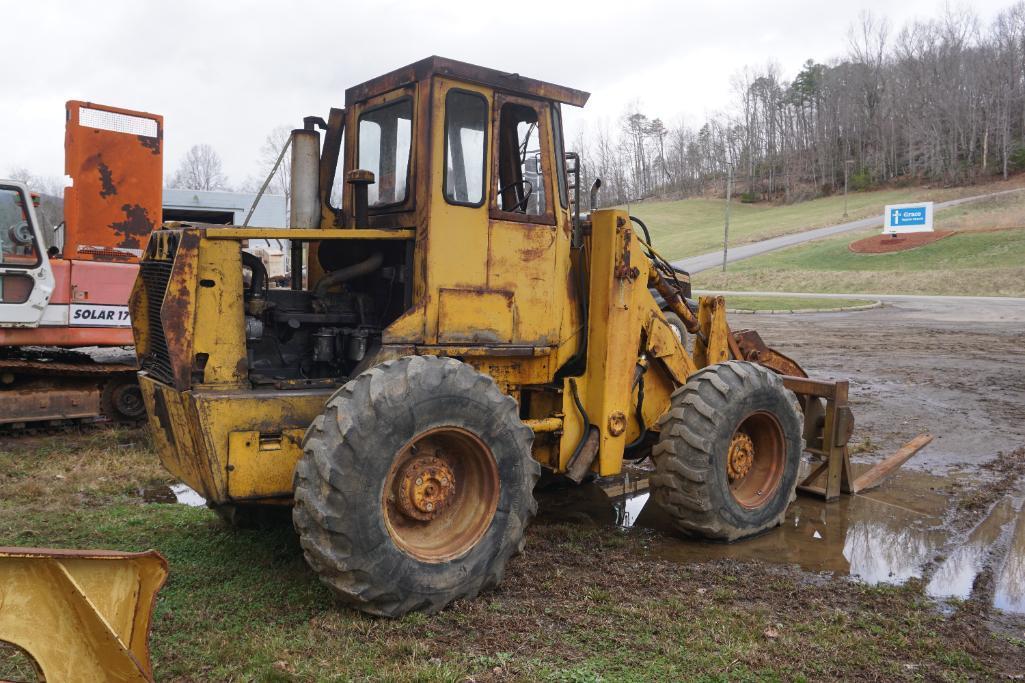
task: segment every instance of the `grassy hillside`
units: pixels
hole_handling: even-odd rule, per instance
[[[961,205],[941,211],[936,215],[934,223],[937,230],[982,230],[1009,228],[1025,228],[1025,192],[1019,192]]]
[[[890,293],[924,294],[1025,296],[1025,229],[963,232],[912,250],[887,254],[860,254],[851,252],[847,247],[851,241],[877,233],[873,230],[824,239],[730,264],[728,273],[708,271],[694,276],[695,286],[703,288],[764,291]]]
[[[1010,189],[1022,183],[1012,181],[958,188],[940,189],[911,188],[852,193],[848,197],[848,219],[843,219],[843,196],[839,195],[782,206],[763,203],[745,205],[735,201],[731,207],[730,244],[735,246],[781,235],[881,215],[885,204],[913,201],[941,201]],[[677,201],[634,204],[629,207],[630,213],[645,221],[651,231],[655,246],[666,258],[677,259],[722,249],[724,201],[715,199],[687,199]],[[999,198],[982,203],[989,211],[1003,215],[1008,213],[1008,205],[1017,201],[1025,202],[1025,198],[1014,195],[1015,199]],[[973,206],[951,208],[952,215],[971,221],[985,214],[986,210]],[[943,227],[944,211],[937,215],[938,227]],[[1013,223],[1014,217],[1010,216],[1005,219]]]

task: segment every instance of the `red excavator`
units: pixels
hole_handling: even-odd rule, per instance
[[[152,230],[161,224],[163,123],[162,116],[72,100],[66,106],[65,171],[72,181],[64,196],[64,223],[48,236],[36,219],[35,199],[24,184],[0,179],[0,428],[64,424],[74,421],[103,419],[127,421],[143,418],[146,412],[136,383],[132,333],[127,303],[138,269],[138,262]]]

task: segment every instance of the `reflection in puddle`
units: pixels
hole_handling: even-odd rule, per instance
[[[206,505],[206,500],[195,491],[185,484],[180,483],[171,486],[170,488],[174,495],[178,503],[193,507],[202,507]]]
[[[171,504],[178,503],[193,507],[201,507],[206,505],[205,499],[187,485],[181,483],[170,486],[157,486],[144,489],[141,496],[146,503],[160,503]]]
[[[624,498],[621,502],[616,504],[616,508],[619,512],[617,521],[617,525],[621,527],[628,528],[633,525],[644,508],[649,498],[650,494],[646,492],[638,495],[628,496]]]
[[[963,544],[955,548],[942,563],[926,586],[926,593],[932,597],[967,599],[971,594],[976,576],[984,569],[993,545],[1000,537],[1005,528],[1014,517],[1015,509],[1010,499],[1004,499],[995,506],[992,511],[969,535]]]
[[[1010,547],[996,582],[994,605],[1002,610],[1025,613],[1025,503],[1019,507]]]
[[[926,593],[935,598],[969,598],[977,575],[988,566],[993,566],[996,579],[994,606],[1010,611],[1025,612],[1025,506],[1019,501],[1003,500],[962,542],[942,525],[949,501],[949,479],[909,470],[896,473],[883,487],[863,495],[845,497],[828,505],[820,500],[801,496],[790,508],[783,527],[735,544],[711,543],[682,537],[674,531],[657,505],[650,503],[646,479],[602,480],[595,484],[539,492],[540,519],[656,529],[667,533],[652,540],[649,552],[658,558],[681,562],[696,562],[719,559],[755,560],[796,565],[813,572],[826,571],[850,576],[869,584],[901,584],[913,578],[928,579]],[[1013,528],[1009,552],[1001,565],[999,558]],[[937,568],[932,562],[943,558]]]
[[[890,524],[858,520],[848,529],[844,543],[843,555],[850,565],[848,574],[870,584],[886,583],[899,585],[912,578],[922,577],[922,569],[942,541],[942,535],[913,528],[900,528]]]

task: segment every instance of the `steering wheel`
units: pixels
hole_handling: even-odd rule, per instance
[[[528,203],[529,199],[532,195],[534,188],[532,182],[526,179],[520,179],[512,182],[503,187],[500,187],[498,191],[499,196],[502,196],[506,191],[519,185],[523,185],[524,189],[523,198],[510,210],[514,212],[525,213]]]

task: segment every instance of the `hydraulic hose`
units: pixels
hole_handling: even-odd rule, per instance
[[[267,271],[261,259],[257,256],[246,251],[242,251],[242,265],[250,269],[252,273],[250,291],[252,298],[264,298],[267,287]]]
[[[368,258],[355,264],[334,271],[326,275],[319,280],[314,290],[314,296],[323,297],[331,287],[370,273],[380,268],[383,262],[383,253],[375,252]]]
[[[575,378],[569,378],[569,383],[573,400],[581,416],[584,426],[582,435],[569,461],[573,463],[582,451],[589,434],[591,425],[587,414],[579,398],[577,386]]]
[[[648,429],[645,425],[643,415],[644,387],[644,375],[645,369],[641,373],[638,379],[638,400],[636,406],[635,416],[640,429],[640,431],[636,439],[625,446],[624,450],[628,451],[641,444],[647,435]]]

